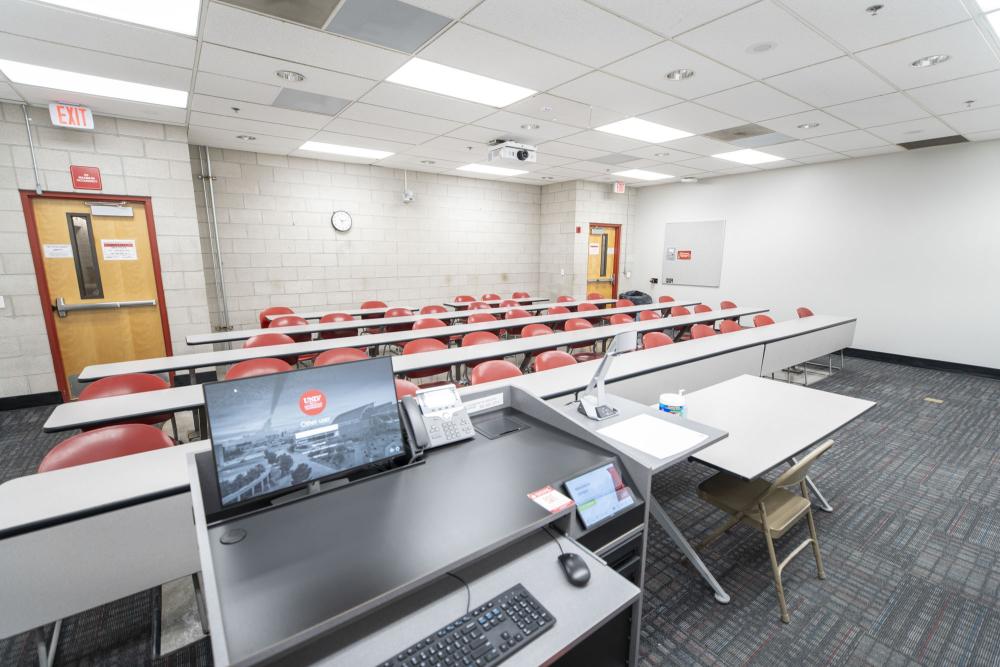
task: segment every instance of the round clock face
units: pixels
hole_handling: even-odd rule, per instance
[[[347,211],[339,210],[333,213],[331,217],[331,223],[334,229],[340,232],[346,232],[351,229],[353,222],[351,215]]]

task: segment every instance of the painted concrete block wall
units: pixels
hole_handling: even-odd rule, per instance
[[[72,192],[69,170],[71,164],[100,167],[105,195],[151,196],[173,347],[175,354],[187,352],[184,339],[187,334],[208,330],[209,325],[197,223],[185,128],[99,116],[95,117],[96,131],[88,132],[53,128],[46,108],[32,108],[31,117],[42,186],[47,191]],[[0,294],[6,298],[6,308],[0,310],[0,397],[55,391],[56,383],[18,189],[33,190],[35,185],[22,110],[19,105],[3,103],[0,119]]]

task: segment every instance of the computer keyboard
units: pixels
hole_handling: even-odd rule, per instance
[[[553,626],[556,620],[522,585],[518,584],[426,637],[382,663],[379,667],[481,666],[498,664]]]

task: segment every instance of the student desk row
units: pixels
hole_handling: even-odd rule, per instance
[[[346,309],[331,306],[323,310],[295,312],[291,314],[307,320],[317,320],[330,313],[344,313],[362,317],[372,315],[381,315],[391,308],[405,308],[411,311],[419,310],[419,307],[407,306],[393,306],[364,309]],[[524,308],[534,308],[533,304],[548,301],[546,297],[534,297],[536,298],[504,299],[520,302]],[[278,314],[265,316],[269,320],[276,319],[284,315]],[[482,303],[498,305],[502,301],[487,301]],[[546,308],[552,304],[537,305],[538,308]],[[614,303],[614,300],[599,300],[603,302]],[[459,305],[467,305],[459,301]],[[444,305],[450,305],[450,303],[445,303]]]

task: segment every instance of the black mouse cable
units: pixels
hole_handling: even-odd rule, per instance
[[[561,555],[565,555],[565,552],[561,544],[556,536],[549,530],[548,526],[543,527],[543,531],[551,537],[556,544],[560,551]]]
[[[465,614],[468,615],[471,609],[471,589],[469,585],[463,578],[458,575],[451,572],[446,572],[447,575],[452,577],[459,581],[465,588],[467,595],[467,601],[466,610]]]

